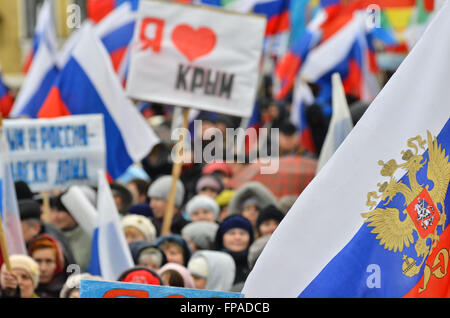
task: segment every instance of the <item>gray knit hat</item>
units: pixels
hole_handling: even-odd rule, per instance
[[[192,241],[196,245],[197,249],[202,250],[209,250],[214,248],[214,242],[219,225],[217,223],[204,221],[193,222],[185,225],[181,231],[182,236]]]
[[[216,219],[217,219],[219,212],[220,209],[218,205],[215,200],[205,195],[196,195],[187,203],[186,208],[186,212],[191,218],[192,213],[199,209],[204,209],[210,211],[214,214],[215,218]]]
[[[168,200],[169,195],[172,182],[172,176],[168,175],[159,178],[152,183],[148,190],[148,197],[158,199],[164,200]],[[181,207],[182,203],[183,203],[185,191],[184,186],[180,180],[178,180],[176,185],[175,204],[176,207]]]

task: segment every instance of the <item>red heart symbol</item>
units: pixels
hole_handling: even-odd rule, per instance
[[[172,34],[172,40],[176,47],[181,52],[186,56],[188,60],[192,62],[198,58],[205,55],[209,54],[214,48],[216,44],[216,36],[214,32],[210,29],[205,27],[201,27],[196,30],[190,26],[185,24],[181,24],[175,28]]]

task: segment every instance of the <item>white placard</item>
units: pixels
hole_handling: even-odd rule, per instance
[[[106,170],[106,152],[103,114],[70,116],[53,119],[18,119],[4,120],[4,125],[7,143],[9,147],[9,159],[14,180],[20,180],[25,181],[33,192],[48,191],[58,189],[64,190],[71,185],[97,185],[97,173],[99,169]]]
[[[130,71],[127,84],[127,93],[130,97],[141,100],[185,107],[242,117],[251,117],[256,95],[259,69],[266,25],[266,18],[258,15],[244,15],[210,7],[186,5],[175,3],[149,0],[141,1],[138,13],[138,20],[132,47]]]

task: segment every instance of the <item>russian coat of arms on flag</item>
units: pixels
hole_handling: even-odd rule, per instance
[[[249,276],[242,291],[246,297],[294,297],[307,298],[328,297],[409,298],[450,297],[450,231],[448,214],[450,209],[450,93],[448,89],[450,64],[449,59],[450,5],[447,1],[431,22],[426,31],[345,140],[300,196],[271,237]],[[275,267],[280,269],[276,280],[266,280],[266,274]]]
[[[409,139],[407,143],[408,148],[402,151],[404,163],[398,163],[394,160],[390,160],[386,163],[378,161],[382,167],[381,174],[390,179],[381,184],[378,191],[369,193],[367,205],[375,209],[361,215],[366,218],[366,223],[381,245],[387,250],[396,253],[403,262],[397,269],[402,272],[405,276],[413,278],[419,274],[424,263],[424,275],[417,287],[418,294],[425,292],[431,276],[442,279],[446,276],[449,257],[447,231],[446,203],[450,179],[449,145],[450,119],[436,138],[428,130],[426,140],[419,136]],[[381,198],[381,202],[374,208],[372,198]],[[400,180],[396,180],[395,175],[399,171],[404,173]],[[438,257],[433,256],[435,251],[439,251]],[[441,253],[443,258],[439,259]]]

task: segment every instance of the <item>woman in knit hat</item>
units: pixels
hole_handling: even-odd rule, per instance
[[[69,277],[65,283],[60,293],[60,298],[80,298],[80,289],[81,281],[82,279],[89,280],[93,280],[102,281],[103,279],[102,277],[98,276],[94,276],[88,273],[84,273],[80,274],[74,274]]]
[[[160,237],[156,240],[155,245],[161,248],[165,254],[167,259],[167,262],[172,263],[176,263],[181,265],[186,266],[192,253],[191,249],[181,235],[171,234]]]
[[[154,181],[149,188],[148,192],[148,196],[150,199],[150,208],[152,209],[154,217],[152,221],[156,228],[158,237],[161,233],[163,220],[165,215],[172,181],[172,176],[168,175],[169,176],[163,176]],[[183,204],[185,192],[184,184],[178,180],[176,184],[175,199],[173,215],[170,231],[175,234],[180,234],[182,229],[188,222],[184,218],[180,212],[180,209]]]
[[[214,248],[214,244],[216,235],[219,225],[214,222],[202,221],[198,221],[187,224],[182,230],[182,236],[186,241],[189,245],[192,251],[203,250],[209,250]]]
[[[208,196],[204,195],[197,195],[192,198],[186,205],[186,212],[192,222],[204,221],[215,222],[219,214],[219,207],[214,199]]]
[[[236,273],[234,282],[233,291],[240,291],[249,273],[248,260],[247,262],[249,248],[253,241],[254,237],[253,227],[249,220],[239,215],[234,215],[227,217],[220,225],[216,237],[216,250],[225,252],[231,255],[235,262],[236,266]]]
[[[156,239],[156,228],[148,218],[144,216],[131,214],[125,216],[121,221],[127,242],[128,243],[136,241],[144,240],[153,243]]]
[[[66,266],[61,248],[58,242],[51,236],[44,234],[35,239],[30,245],[29,250],[29,255],[39,264],[39,284],[36,289],[36,294],[42,298],[59,298],[59,294],[67,279]]]
[[[5,263],[1,268],[0,283],[3,297],[11,296],[9,297],[32,298],[40,298],[36,295],[35,291],[39,283],[39,266],[31,257],[24,255],[11,255],[9,259],[11,267],[11,271],[7,271]],[[17,286],[20,290],[20,292],[16,292]],[[9,289],[13,291],[13,293],[6,290]]]
[[[216,199],[219,194],[224,190],[224,186],[220,178],[213,174],[209,175],[203,175],[197,182],[196,186],[196,190],[197,194],[204,195],[211,197],[212,199]]]
[[[162,249],[153,244],[146,241],[135,241],[129,243],[130,251],[134,262],[136,266],[143,266],[155,270],[155,271],[167,263],[167,259]]]
[[[228,253],[217,251],[206,250],[202,251],[199,251],[193,254],[188,264],[188,269],[194,279],[196,289],[204,289],[218,291],[230,291],[232,287],[235,278],[236,266],[232,257]]]
[[[205,175],[209,175],[213,174],[218,176],[221,180],[225,187],[226,188],[228,188],[228,185],[230,180],[233,176],[233,172],[230,166],[225,162],[213,162],[206,164],[202,170],[202,174]]]
[[[261,211],[257,219],[256,225],[257,233],[259,237],[266,235],[271,235],[276,229],[281,222],[284,217],[284,213],[273,205],[269,205]]]
[[[229,211],[229,215],[233,215],[237,214],[246,217],[251,223],[254,228],[256,228],[256,221],[261,210],[262,210],[269,205],[277,206],[277,202],[275,196],[271,193],[269,189],[260,182],[252,181],[244,185],[237,190],[230,203],[228,209]]]

